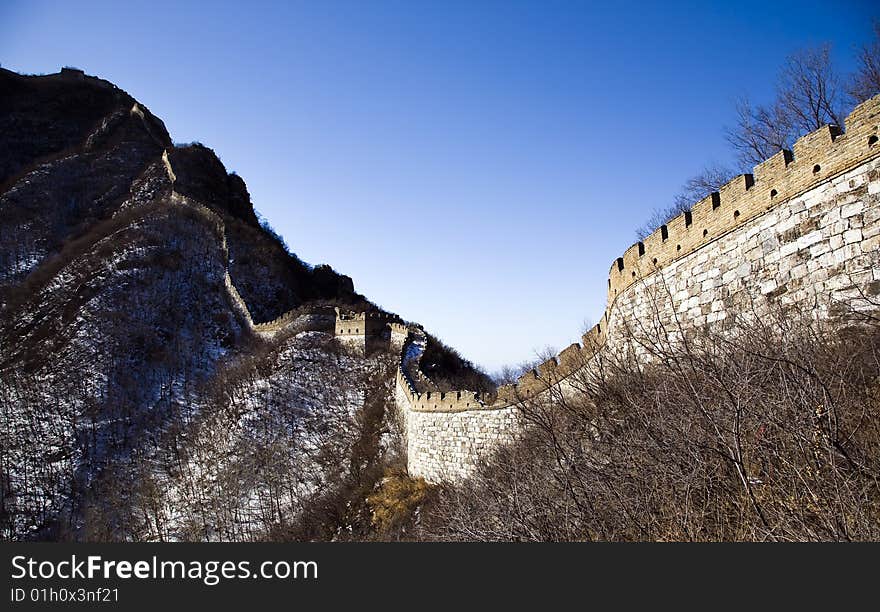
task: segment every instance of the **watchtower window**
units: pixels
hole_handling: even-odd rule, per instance
[[[657,258],[653,258],[653,263],[655,266],[658,262]]]
[[[813,168],[813,173],[816,174],[820,172],[821,168],[822,167],[818,164],[815,164]]]
[[[684,214],[685,222],[685,226],[688,227],[693,224],[692,223],[692,215],[691,211],[685,211]]]
[[[668,238],[668,229],[666,225],[662,225],[660,229],[661,229],[661,236],[663,241],[666,241]]]
[[[717,192],[713,192],[711,195],[712,209],[714,210],[720,207],[721,204],[720,199],[720,194]]]
[[[878,143],[878,136],[876,135],[871,135],[868,139],[868,146],[871,147]]]
[[[703,231],[703,236],[704,238],[707,237],[708,233],[708,231],[709,230],[705,229]]]
[[[622,257],[618,257],[620,258],[617,258],[617,266],[619,271],[623,271],[624,267],[624,261]]]
[[[740,212],[739,210],[735,210],[733,215],[735,219],[739,217],[740,216]]]
[[[645,252],[645,248],[643,242],[638,242],[638,254],[639,256],[643,256]]]
[[[679,243],[676,248],[677,251],[681,251],[681,246]]]
[[[770,197],[771,199],[776,197],[778,194],[778,193],[776,189],[772,189],[770,192]]]

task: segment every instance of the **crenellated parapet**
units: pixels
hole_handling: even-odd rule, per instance
[[[876,97],[859,105],[845,120],[846,131],[827,125],[800,138],[793,146],[793,151],[783,150],[755,167],[752,174],[739,175],[710,195],[694,204],[690,210],[677,216],[625,251],[612,265],[609,272],[608,305],[612,305],[616,297],[632,284],[679,259],[687,256],[753,218],[880,153],[878,141],[878,121],[880,117],[880,98]]]
[[[429,391],[422,393],[416,393],[413,399],[413,408],[418,411],[427,412],[457,412],[465,410],[475,410],[489,408],[482,400],[479,393],[467,391],[453,391],[447,392]]]
[[[289,328],[296,323],[301,326],[304,319],[308,319],[314,322],[318,321],[322,322],[320,326],[312,326],[313,329],[329,330],[332,325],[333,312],[330,308],[316,307],[311,307],[306,309],[300,308],[296,308],[286,312],[275,319],[267,322],[254,324],[253,328],[256,333],[264,335],[271,335]],[[326,324],[322,323],[326,320]]]

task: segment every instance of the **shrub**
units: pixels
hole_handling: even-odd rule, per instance
[[[520,406],[528,432],[520,443],[501,449],[468,481],[445,487],[423,513],[422,538],[442,540],[875,540],[880,538],[880,325],[864,319],[851,326],[818,324],[809,313],[779,312],[765,318],[690,333],[687,343],[672,345],[632,335],[618,354],[604,351],[600,365],[577,374],[571,394],[545,394]],[[650,347],[654,357],[649,365],[631,358],[635,347]]]
[[[406,526],[412,523],[419,507],[423,504],[430,494],[431,488],[422,478],[410,478],[405,472],[389,470],[375,491],[367,499],[371,513],[371,523],[381,537],[404,531]]]

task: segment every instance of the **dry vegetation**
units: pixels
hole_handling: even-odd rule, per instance
[[[523,403],[523,414],[532,427],[520,444],[502,450],[469,482],[444,487],[422,511],[420,538],[443,540],[873,540],[880,538],[880,408],[880,321],[858,316],[834,332],[808,315],[787,312],[749,322],[741,321],[722,332],[705,330],[672,348],[662,340],[629,339],[654,354],[654,363],[644,368],[625,356],[605,358],[591,375],[579,375],[573,391]]]

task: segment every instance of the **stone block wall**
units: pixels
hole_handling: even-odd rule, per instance
[[[422,477],[431,482],[449,481],[468,477],[499,445],[513,442],[522,428],[520,412],[513,405],[504,408],[450,412],[423,411],[412,408],[405,382],[398,373],[395,396],[406,438],[407,466],[410,475]]]
[[[636,322],[657,319],[668,329],[677,328],[682,330],[714,324],[736,315],[760,316],[776,304],[784,306],[799,305],[809,309],[818,319],[840,314],[842,308],[868,309],[880,300],[880,158],[875,158],[767,211],[688,256],[677,260],[655,274],[639,279],[616,297],[609,321],[609,344],[627,335],[623,329],[638,334]]]
[[[402,323],[395,323],[390,323],[390,345],[393,350],[401,351],[409,335],[409,329],[407,325]]]

